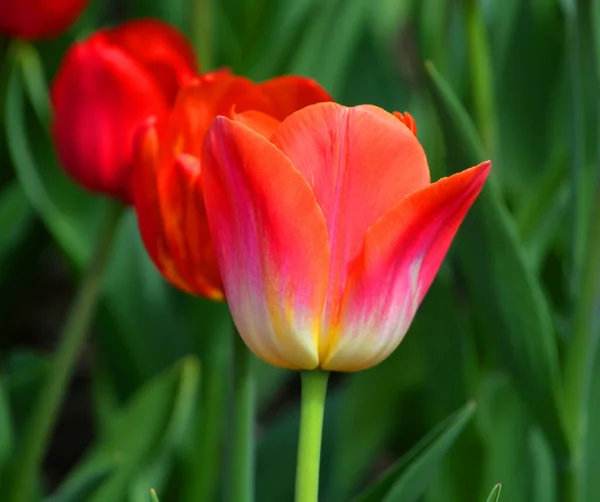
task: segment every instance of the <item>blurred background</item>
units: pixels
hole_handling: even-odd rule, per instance
[[[598,72],[595,31],[600,24],[592,0],[215,0],[94,0],[66,35],[36,44],[47,80],[51,80],[68,45],[100,27],[139,17],[157,16],[182,30],[196,47],[203,71],[226,66],[257,81],[292,72],[316,78],[342,105],[372,103],[391,111],[408,111],[415,117],[434,180],[492,158],[494,176],[462,227],[441,270],[399,349],[383,364],[358,374],[334,375],[327,403],[321,487],[322,501],[347,501],[411,448],[437,424],[470,400],[477,402],[476,414],[435,470],[422,499],[427,502],[483,501],[496,481],[503,482],[502,500],[553,502],[561,459],[560,399],[556,398],[581,302],[591,301],[581,358],[590,369],[587,448],[579,467],[585,476],[585,500],[600,500],[600,480],[594,467],[600,463],[600,364],[594,363],[599,314],[593,293],[595,277],[585,262],[594,246],[590,231],[598,166]],[[186,296],[170,287],[156,272],[140,242],[134,215],[129,212],[121,223],[105,280],[99,313],[72,382],[44,466],[44,490],[66,496],[95,474],[91,498],[50,498],[46,500],[100,500],[98,493],[110,482],[117,500],[147,500],[147,486],[159,486],[162,500],[185,500],[185,485],[193,482],[194,421],[198,396],[216,392],[229,407],[230,375],[225,370],[221,380],[203,381],[197,371],[230,353],[230,328],[226,307]],[[59,171],[46,133],[27,104],[24,120],[11,117],[11,95],[7,93],[0,147],[0,343],[4,401],[10,404],[14,433],[17,438],[46,370],[107,201],[85,193]],[[292,501],[299,408],[299,375],[271,368],[259,362],[257,498],[258,502]],[[16,126],[26,131],[27,142],[17,154],[32,157],[17,166],[7,149],[6,136]],[[206,346],[211,336],[224,339],[217,354]],[[209,467],[219,472],[221,458]],[[116,465],[120,477],[106,471]],[[10,41],[1,39],[3,54]],[[3,77],[3,94],[10,91]]]

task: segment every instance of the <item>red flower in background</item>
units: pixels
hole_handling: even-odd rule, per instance
[[[193,50],[183,35],[166,23],[149,19],[127,22],[113,29],[100,30],[89,38],[72,46],[66,55],[52,85],[51,96],[53,111],[52,131],[58,156],[66,173],[86,189],[116,197],[127,203],[131,201],[130,185],[132,158],[132,142],[136,129],[150,116],[161,116],[170,108],[181,85],[195,76],[198,71]]]
[[[329,94],[311,79],[295,76],[278,77],[259,84],[224,71],[206,74],[181,90],[170,116],[151,121],[140,131],[135,150],[136,165],[133,180],[134,199],[141,235],[148,252],[159,270],[175,286],[185,291],[215,299],[223,299],[224,295],[208,226],[202,193],[202,171],[200,159],[205,134],[217,114],[233,117],[269,137],[283,119],[292,113],[310,104],[331,100]]]
[[[10,36],[31,40],[56,36],[68,29],[80,15],[90,0],[3,0],[0,6],[0,32]]]

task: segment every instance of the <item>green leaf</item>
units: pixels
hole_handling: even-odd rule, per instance
[[[531,487],[532,471],[538,467],[532,465],[530,452],[529,439],[531,427],[531,417],[507,374],[501,373],[490,373],[483,376],[478,395],[479,412],[477,418],[477,422],[484,447],[481,457],[483,468],[482,477],[483,489],[487,490],[491,484],[501,480],[506,484],[506,498],[512,502],[531,502]]]
[[[437,426],[384,474],[376,484],[368,489],[356,499],[356,502],[414,502],[422,495],[442,458],[471,419],[476,407],[474,402],[470,402],[453,414]]]
[[[27,90],[36,87],[35,95],[30,97],[36,108],[41,107],[38,87],[32,85],[24,88],[24,81],[30,81],[31,77],[24,79],[23,72],[35,67],[30,61],[36,55],[32,47],[16,42],[9,54],[10,69],[6,96],[5,119],[8,152],[18,178],[30,202],[61,247],[79,267],[88,262],[92,241],[107,208],[104,200],[88,196],[66,177],[58,168],[52,153],[52,147],[48,133],[44,128],[48,124],[41,124],[35,120],[27,120]]]
[[[0,277],[1,279],[9,267],[9,257],[15,253],[18,249],[32,223],[33,214],[28,200],[21,186],[15,181],[10,181],[0,192]]]
[[[505,363],[510,370],[526,400],[556,450],[563,452],[567,450],[567,441],[561,420],[563,412],[559,389],[559,371],[557,350],[550,309],[540,284],[528,266],[517,233],[516,224],[500,197],[493,168],[490,178],[463,224],[455,243],[461,265],[466,278],[475,312],[489,339],[499,347]],[[472,122],[456,96],[432,65],[428,63],[429,85],[443,128],[447,150],[447,164],[451,173],[461,171],[486,159],[486,154],[482,147]]]
[[[8,396],[4,385],[0,382],[0,473],[2,473],[8,462],[11,459],[14,446],[14,429]]]
[[[151,502],[159,502],[159,500],[155,490],[153,489],[152,488],[150,492],[151,498]]]
[[[55,497],[61,497],[64,493],[73,492],[75,487],[86,484],[90,478],[95,478],[102,472],[109,470],[109,474],[104,481],[84,499],[90,502],[116,502],[124,499],[136,477],[159,457],[173,454],[173,448],[179,448],[185,440],[185,433],[199,382],[199,364],[194,358],[186,358],[174,367],[156,376],[136,393],[116,418],[108,436],[101,438],[91,452],[65,482]],[[146,497],[151,486],[147,486],[145,490]]]
[[[335,444],[333,469],[331,479],[331,489],[326,500],[345,501],[360,487],[377,460],[389,444],[397,440],[398,432],[407,423],[398,419],[409,392],[422,386],[427,377],[423,349],[424,331],[422,323],[423,315],[419,315],[399,350],[394,351],[390,357],[375,367],[368,370],[349,375],[345,383],[341,388],[339,418],[334,436]],[[398,368],[402,368],[401,376]],[[403,417],[410,421],[410,417]]]
[[[499,483],[494,486],[494,487],[487,499],[487,502],[498,502],[500,498],[500,494],[502,485]]]

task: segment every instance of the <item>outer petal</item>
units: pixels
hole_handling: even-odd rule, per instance
[[[332,258],[325,325],[337,312],[351,263],[360,251],[366,230],[385,212],[395,205],[401,198],[429,183],[429,172],[425,155],[421,146],[409,129],[391,114],[371,105],[349,108],[333,103],[321,103],[304,108],[284,120],[273,136],[271,141],[285,153],[310,184],[327,222]]]
[[[232,119],[245,125],[263,136],[267,139],[270,140],[275,131],[281,122],[273,117],[265,113],[253,110],[249,110],[241,113],[232,113]]]
[[[150,123],[140,130],[136,143],[134,182],[134,192],[135,204],[141,236],[152,259],[165,278],[177,287],[187,292],[219,300],[224,296],[208,227],[202,194],[199,159],[182,153],[173,163],[161,164],[159,149],[158,130]]]
[[[30,40],[35,39],[53,37],[59,35],[70,27],[88,4],[90,0],[3,0],[1,4],[0,27],[0,32],[12,36]]]
[[[369,229],[365,237],[363,250],[354,267],[346,289],[339,321],[334,327],[334,336],[321,366],[327,370],[354,371],[370,367],[385,359],[399,344],[407,330],[420,303],[436,274],[454,236],[470,207],[478,195],[490,170],[490,161],[439,181],[408,196],[384,215]]]
[[[174,154],[185,153],[200,157],[204,135],[212,122],[217,115],[230,116],[233,111],[240,112],[251,110],[270,112],[271,108],[270,104],[251,81],[243,77],[239,77],[223,71],[216,71],[205,75],[181,89],[178,95],[172,112],[169,121],[167,141],[172,145]]]
[[[318,329],[326,292],[329,263],[329,248],[324,218],[307,183],[284,155],[262,136],[242,124],[218,116],[207,134],[202,158],[205,187],[205,200],[211,232],[228,302],[237,327],[248,346],[262,359],[277,366],[299,369],[312,369],[318,365]]]
[[[111,45],[101,33],[83,42],[75,44],[68,53],[52,85],[51,94],[53,109],[52,131],[57,152],[64,170],[73,178],[89,190],[108,194],[129,201],[132,146],[135,131],[148,116],[163,114],[167,110],[165,101],[160,90],[140,65],[121,50]]]
[[[300,76],[289,75],[274,78],[259,84],[260,89],[268,96],[273,106],[273,116],[280,120],[285,119],[288,115],[309,105],[321,102],[326,102],[333,101],[332,97],[315,80]]]
[[[165,98],[169,103],[173,102],[181,85],[198,75],[198,69],[195,55],[191,45],[182,33],[170,25],[157,19],[142,19],[129,21],[105,32],[110,41],[118,46],[145,67],[163,91]]]

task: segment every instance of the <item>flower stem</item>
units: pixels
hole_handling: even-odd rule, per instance
[[[317,502],[319,493],[319,474],[322,433],[327,385],[329,373],[317,370],[303,372],[301,376],[302,380],[302,393],[300,426],[296,478],[296,502]]]
[[[230,501],[235,502],[252,502],[254,498],[254,456],[255,452],[254,433],[256,401],[253,365],[253,355],[239,335],[235,332],[234,351],[234,399],[233,422],[232,467],[232,487]]]
[[[61,406],[66,389],[79,355],[86,335],[93,320],[100,294],[101,282],[121,212],[121,207],[115,205],[109,209],[104,226],[100,234],[88,269],[83,278],[76,298],[68,317],[61,336],[58,348],[51,363],[48,376],[40,390],[30,421],[26,428],[20,452],[14,464],[12,488],[7,499],[11,502],[30,502],[37,483],[38,472],[58,414]]]

